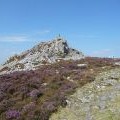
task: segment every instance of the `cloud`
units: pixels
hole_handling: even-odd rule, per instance
[[[0,36],[0,42],[21,42],[28,41],[28,37],[24,35],[18,35],[20,36],[15,35],[12,35],[8,36]]]
[[[78,37],[87,39],[90,38],[99,38],[99,36],[95,35],[78,35]]]
[[[0,42],[23,42],[30,41],[28,42],[33,41],[33,39],[39,38],[41,35],[41,38],[43,34],[44,35],[50,33],[50,30],[41,30],[39,31],[34,32],[30,33],[24,34],[19,34],[15,35],[17,34],[10,35],[6,35],[2,36],[1,34],[0,38]]]
[[[45,34],[50,33],[50,30],[40,30],[42,31],[38,31],[35,33],[41,35]]]
[[[108,49],[102,49],[104,50],[95,51],[90,55],[93,56],[97,56],[102,57],[111,56],[113,52],[112,50]]]
[[[85,34],[79,33],[81,34],[77,33],[73,33],[72,36],[75,38],[87,40],[90,39],[90,40],[95,39],[100,39],[100,36],[97,34]]]

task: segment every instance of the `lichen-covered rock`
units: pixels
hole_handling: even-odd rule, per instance
[[[50,120],[120,120],[120,68],[118,68],[100,74],[96,77],[95,81],[86,85],[81,88],[78,89],[74,94],[69,97],[68,96],[67,104],[66,108],[60,108],[57,113],[55,113],[51,116]]]
[[[64,60],[76,60],[84,58],[84,57],[83,53],[69,47],[67,43],[63,38],[59,37],[51,41],[46,42],[42,42],[39,44],[35,46],[31,49],[24,52],[19,55],[16,55],[9,58],[5,64],[2,64],[4,65],[0,67],[0,74],[2,74],[1,68],[9,68],[11,69],[3,72],[9,73],[14,71],[29,70],[33,69],[33,70],[37,67],[41,65],[53,63],[57,61]]]

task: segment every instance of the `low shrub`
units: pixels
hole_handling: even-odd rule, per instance
[[[0,77],[0,116],[2,116],[6,115],[6,118],[1,120],[11,119],[10,120],[14,119],[15,120],[21,118],[19,119],[26,120],[48,120],[50,115],[57,110],[59,106],[61,106],[65,107],[67,103],[66,104],[66,100],[67,96],[73,93],[77,87],[81,87],[87,83],[94,81],[94,79],[95,75],[101,71],[103,71],[103,67],[107,68],[108,67],[113,67],[115,60],[106,58],[99,58],[86,57],[86,58],[81,60],[75,61],[70,60],[68,61],[60,60],[62,61],[49,65],[44,65],[37,68],[39,69],[32,71],[34,70],[27,71],[15,72],[10,74],[2,75]],[[80,68],[82,67],[76,66],[79,64],[85,64],[88,66],[84,69]]]
[[[7,111],[6,112],[6,118],[7,120],[16,119],[16,120],[20,118],[20,112],[17,110],[9,110]]]

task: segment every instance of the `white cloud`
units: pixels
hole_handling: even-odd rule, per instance
[[[102,57],[111,56],[113,51],[109,49],[102,49],[104,50],[95,51],[90,55],[93,56],[97,56]]]
[[[100,39],[100,36],[97,34],[85,34],[79,33],[75,33],[71,35],[75,38],[87,40],[91,39],[89,40],[96,39]]]
[[[41,31],[37,31],[36,34],[42,35],[45,34],[50,33],[50,30],[39,30]]]
[[[33,41],[33,39],[37,38],[35,37],[40,37],[41,34],[41,36],[49,33],[50,33],[50,30],[41,30],[39,31],[34,32],[30,33],[24,34],[19,34],[15,35],[17,34],[10,35],[6,35],[2,36],[1,34],[0,38],[0,42],[22,42],[29,41]]]
[[[18,35],[20,36],[15,35],[12,35],[8,36],[0,36],[0,42],[21,42],[28,41],[28,37],[24,35]]]
[[[90,38],[99,38],[99,36],[95,35],[78,35],[78,37],[87,39]]]

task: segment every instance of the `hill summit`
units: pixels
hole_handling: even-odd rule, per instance
[[[16,71],[27,70],[36,69],[38,66],[48,64],[54,63],[61,60],[78,60],[84,58],[84,57],[83,53],[79,51],[69,47],[67,41],[63,38],[59,36],[52,40],[47,42],[42,42],[39,44],[35,46],[31,49],[24,52],[19,55],[15,55],[11,57],[4,63],[0,69],[1,74],[2,73],[6,73]]]

